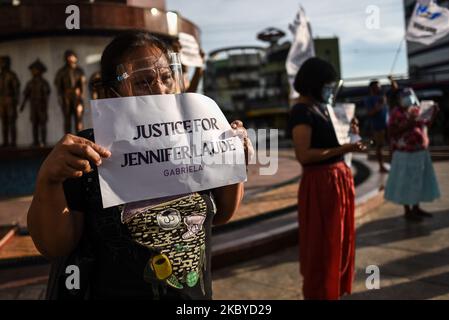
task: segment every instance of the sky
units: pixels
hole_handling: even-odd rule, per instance
[[[292,35],[288,29],[288,24],[292,22],[300,5],[302,5],[311,24],[314,37],[327,37],[338,36],[340,43],[340,56],[343,79],[359,77],[366,77],[390,74],[395,54],[404,36],[405,26],[402,0],[279,0],[275,1],[263,0],[166,0],[167,10],[177,11],[184,17],[198,25],[201,30],[201,42],[206,54],[217,48],[240,45],[267,45],[255,38],[257,33],[267,27],[277,27],[288,34],[280,41],[292,40]],[[393,74],[407,74],[406,42],[403,42]],[[376,6],[378,10],[379,23],[377,29],[368,28],[366,22],[371,20],[372,12],[366,13],[370,6]]]

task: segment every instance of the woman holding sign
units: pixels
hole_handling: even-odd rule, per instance
[[[300,259],[300,269],[304,279],[303,292],[305,299],[338,299],[342,294],[351,293],[354,270],[355,237],[354,230],[354,185],[351,171],[344,162],[344,154],[363,150],[364,146],[360,142],[343,145],[339,145],[330,117],[325,105],[332,103],[337,77],[335,70],[328,62],[317,58],[311,58],[304,63],[295,78],[294,89],[301,94],[297,104],[292,108],[289,121],[295,147],[296,156],[303,168],[298,197]]]
[[[94,142],[93,130],[85,130],[76,135],[65,135],[45,160],[39,172],[34,196],[28,215],[28,228],[35,244],[41,253],[53,261],[47,298],[85,298],[96,299],[119,298],[152,299],[212,299],[210,264],[212,224],[225,224],[236,211],[243,197],[243,183],[167,198],[136,202],[104,209],[102,205],[97,167],[112,153]],[[104,50],[101,61],[101,75],[103,88],[108,98],[175,93],[178,74],[170,66],[170,55],[164,43],[145,32],[136,31],[122,34],[113,40]],[[66,268],[69,264],[80,268],[81,283],[68,285]],[[231,124],[236,134],[242,135],[247,146],[246,131],[239,120]],[[156,180],[148,183],[158,184]]]
[[[427,118],[420,113],[420,104],[412,88],[404,88],[399,91],[398,100],[398,105],[392,110],[389,121],[389,133],[391,137],[392,159],[390,174],[388,178],[385,190],[385,199],[404,206],[404,218],[411,221],[420,221],[424,218],[432,217],[432,214],[425,211],[420,208],[420,202],[430,202],[440,197],[440,193],[430,154],[428,150],[429,140],[427,133],[427,127],[430,127],[434,122],[438,109],[437,105],[431,106],[430,113]]]

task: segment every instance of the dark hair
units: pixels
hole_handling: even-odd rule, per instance
[[[374,87],[375,86],[379,85],[379,80],[375,79],[372,79],[369,84],[369,87],[370,89]]]
[[[337,74],[333,66],[328,62],[319,58],[314,57],[309,59],[304,62],[297,74],[294,81],[294,89],[301,95],[306,96],[310,96],[314,98],[319,101],[323,100],[322,99],[321,95],[323,87],[327,83],[333,82],[337,80]]]
[[[77,55],[74,51],[69,49],[70,50],[66,50],[64,54],[64,59],[66,60],[68,57],[73,56],[77,57]]]
[[[110,85],[115,82],[117,78],[116,69],[117,66],[124,61],[121,61],[126,54],[132,50],[139,47],[152,46],[157,48],[168,58],[168,48],[160,39],[143,30],[133,30],[131,31],[127,31],[120,34],[111,41],[104,50],[101,59],[101,82],[106,86]]]

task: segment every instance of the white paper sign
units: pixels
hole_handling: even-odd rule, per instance
[[[337,139],[340,145],[348,143],[356,142],[355,140],[351,141],[350,128],[352,119],[354,118],[355,112],[355,104],[351,103],[338,103],[333,107],[328,104],[327,108],[335,131]],[[352,158],[352,153],[348,153],[344,155],[346,165],[351,168]]]
[[[180,32],[178,36],[179,36],[179,41],[181,45],[181,60],[183,65],[194,67],[199,67],[203,66],[204,62],[200,54],[200,48],[198,43],[192,35],[185,33]]]
[[[226,118],[214,101],[203,95],[191,93],[176,95],[155,95],[95,100],[91,101],[95,141],[110,150],[112,155],[109,159],[105,159],[99,169],[99,178],[103,204],[104,208],[126,203],[188,193],[215,188],[246,181],[246,169],[243,145],[239,137],[235,136]]]
[[[350,129],[350,125],[351,121],[354,117],[355,111],[355,104],[351,103],[338,103],[333,107],[328,104],[327,108],[333,125],[336,133],[337,139],[340,145],[347,143],[349,143],[350,139],[349,135]]]
[[[421,100],[420,103],[419,111],[418,120],[425,121],[429,121],[431,120],[433,115],[435,102],[432,100]]]

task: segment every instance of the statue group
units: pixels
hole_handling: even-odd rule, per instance
[[[72,133],[72,123],[76,131],[82,130],[82,123],[84,110],[83,91],[86,82],[84,72],[78,65],[78,59],[76,53],[71,50],[67,50],[64,55],[65,65],[57,71],[54,82],[58,97],[58,101],[64,118],[64,133]],[[45,65],[38,59],[28,66],[32,77],[26,84],[23,94],[23,99],[20,108],[21,113],[28,103],[30,107],[30,119],[32,124],[33,146],[45,146],[47,142],[48,101],[51,92],[49,82],[42,76],[47,70]],[[11,58],[3,55],[0,59],[0,114],[2,126],[3,140],[3,147],[16,147],[17,131],[16,125],[18,116],[17,109],[20,98],[20,82],[16,74],[11,69]]]
[[[0,57],[0,115],[2,123],[3,142],[3,146],[15,146],[17,133],[16,125],[17,115],[17,105],[19,100],[20,90],[20,83],[16,74],[11,69],[11,61],[9,57],[5,56]]]
[[[78,58],[75,52],[67,49],[64,54],[64,64],[55,74],[54,85],[63,117],[63,128],[65,133],[77,132],[83,130],[83,117],[85,105],[83,99],[86,82],[85,72],[78,66]],[[47,146],[48,101],[51,92],[49,83],[43,76],[48,68],[38,59],[29,65],[31,79],[26,83],[20,108],[21,113],[28,104],[30,109],[30,118],[32,125],[33,146]],[[17,130],[16,126],[18,114],[17,109],[20,98],[20,82],[16,74],[11,69],[11,60],[9,56],[0,56],[0,113],[3,137],[3,147],[16,147]],[[106,97],[101,81],[100,71],[92,74],[89,80],[89,87],[92,99],[100,99]],[[197,66],[191,80],[186,77],[188,74],[187,67],[183,65],[185,87],[187,92],[196,92],[198,85],[203,73],[203,69]],[[178,53],[181,49],[181,44],[177,40],[172,46],[173,50]],[[204,59],[204,54],[201,49],[200,55]]]

